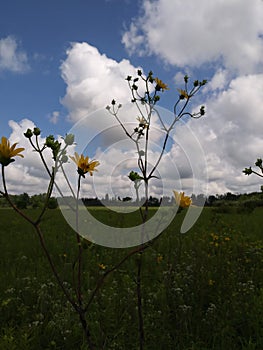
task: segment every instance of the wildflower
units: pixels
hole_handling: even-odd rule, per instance
[[[224,240],[226,241],[230,241],[231,240],[230,237],[225,237]]]
[[[174,191],[173,190],[175,198],[177,205],[183,208],[189,207],[190,206],[192,202],[190,197],[189,196],[185,196],[184,193],[185,192],[178,193],[180,192]]]
[[[69,157],[75,162],[78,167],[78,172],[81,176],[85,177],[85,174],[89,172],[92,177],[94,171],[97,171],[97,169],[95,169],[100,163],[97,161],[93,160],[89,162],[89,158],[87,155],[85,158],[83,154],[79,155],[76,151],[74,154],[74,157],[72,156]]]
[[[168,90],[168,85],[162,82],[163,81],[157,78],[155,78],[156,86],[156,88],[155,86],[156,91],[161,91],[159,90],[165,91],[163,90]]]
[[[98,264],[98,265],[101,270],[105,270],[106,268],[106,266],[102,263]]]
[[[214,241],[219,239],[219,236],[213,233],[211,235]]]
[[[159,254],[157,257],[157,262],[158,264],[162,262],[163,258],[163,256]]]
[[[211,286],[213,286],[215,283],[215,281],[211,279],[208,280],[208,285]]]
[[[149,125],[148,124],[145,118],[143,117],[137,117],[137,119],[139,122],[139,127],[145,128]]]
[[[3,166],[7,166],[8,165],[15,160],[11,158],[16,156],[25,157],[21,154],[18,154],[24,151],[24,148],[16,148],[17,143],[14,143],[11,147],[9,140],[5,137],[3,136],[1,140],[0,147],[0,162]]]
[[[177,89],[180,95],[180,99],[184,99],[184,98],[188,99],[189,97],[189,96],[186,91],[181,89]]]

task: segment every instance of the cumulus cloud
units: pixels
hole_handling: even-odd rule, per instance
[[[5,71],[3,70],[11,71],[17,73],[22,73],[26,72],[30,68],[29,65],[27,56],[26,52],[19,48],[19,45],[17,41],[14,37],[10,36],[8,36],[8,37],[0,39],[0,71]]]
[[[250,1],[242,0],[226,0],[218,1],[202,0],[198,1],[192,0],[187,1],[173,0],[143,0],[142,14],[131,22],[129,30],[124,33],[122,40],[130,54],[148,55],[153,54],[164,60],[168,63],[182,67],[186,65],[195,67],[205,63],[211,63],[219,60],[226,68],[233,69],[243,74],[258,72],[262,68],[263,46],[262,36],[263,32],[263,5],[261,0]]]
[[[189,121],[188,126],[193,129],[205,153],[207,162],[207,169],[209,177],[209,192],[215,193],[253,191],[259,191],[260,180],[255,176],[247,177],[241,172],[245,167],[252,165],[257,158],[262,157],[263,139],[262,141],[263,89],[263,74],[256,74],[254,75],[241,76],[232,80],[229,86],[226,90],[220,91],[207,100],[207,115],[202,119],[197,122],[193,120]],[[180,128],[180,134],[183,134],[183,128]]]
[[[17,147],[22,147],[26,149],[22,153],[25,158],[16,157],[14,162],[6,168],[6,174],[9,191],[12,193],[21,193],[26,192],[30,194],[43,193],[47,192],[48,180],[49,179],[48,175],[45,171],[38,154],[34,152],[29,142],[29,140],[24,137],[24,133],[28,128],[33,129],[35,126],[34,122],[28,119],[24,119],[18,122],[11,120],[8,125],[11,127],[12,131],[9,138],[11,144],[18,143]],[[40,144],[44,144],[44,139],[40,137],[39,140]],[[48,164],[51,165],[51,162],[47,159]],[[49,155],[47,158],[51,158]]]
[[[60,114],[60,112],[58,111],[53,111],[49,116],[49,121],[53,124],[57,124],[59,120]]]
[[[110,103],[113,98],[120,102],[127,101],[130,97],[130,93],[125,78],[129,75],[136,76],[138,68],[135,68],[128,60],[124,59],[119,62],[107,57],[105,54],[101,54],[98,49],[85,42],[81,43],[73,43],[67,51],[67,57],[61,66],[61,74],[67,86],[66,94],[63,98],[61,102],[69,110],[69,119],[74,122],[79,120],[97,109],[104,108]]]

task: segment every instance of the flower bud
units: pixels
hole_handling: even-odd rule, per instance
[[[250,166],[249,168],[245,168],[243,171],[243,172],[245,175],[249,175],[252,174],[252,170]]]
[[[50,136],[46,137],[46,146],[50,148],[53,148],[51,147],[55,144],[54,143],[55,140],[53,135],[48,135]]]
[[[255,163],[256,166],[258,167],[262,167],[262,159],[258,158],[256,162]]]
[[[131,171],[128,176],[130,180],[134,182],[142,179],[141,177],[137,172]]]
[[[30,138],[34,135],[33,134],[32,130],[28,128],[26,132],[25,131],[24,135],[26,138]]]
[[[62,155],[61,160],[62,163],[67,163],[68,161],[68,156],[66,155]]]
[[[35,136],[39,136],[41,132],[42,131],[38,128],[36,126],[33,130],[33,132]]]
[[[65,144],[69,146],[73,144],[74,142],[74,136],[75,138],[74,134],[66,134],[66,136],[64,140]]]

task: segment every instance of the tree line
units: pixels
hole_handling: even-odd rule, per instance
[[[242,206],[246,208],[254,208],[259,206],[263,206],[263,186],[260,192],[256,192],[239,194],[235,194],[228,192],[224,194],[220,194],[205,196],[204,194],[192,195],[191,197],[193,205],[200,206],[217,207]],[[145,198],[141,198],[140,202],[134,200],[130,197],[112,197],[111,199],[107,193],[104,198],[100,199],[98,197],[92,198],[87,197],[81,199],[85,206],[119,206],[128,205],[130,206],[145,205]],[[46,193],[36,194],[31,196],[27,193],[23,193],[16,195],[11,195],[12,200],[19,209],[36,208],[42,208],[46,202]],[[160,198],[150,196],[148,200],[148,207],[159,207],[161,204],[165,206],[172,206],[175,202],[174,197],[164,196]],[[57,198],[51,197],[48,201],[48,209],[56,209],[58,206]],[[4,197],[0,197],[0,207],[10,207]]]

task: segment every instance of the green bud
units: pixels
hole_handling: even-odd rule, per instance
[[[256,162],[255,163],[256,166],[261,168],[262,166],[262,159],[258,158]]]
[[[33,134],[32,130],[28,128],[26,132],[25,131],[24,135],[26,138],[30,138],[34,135]]]
[[[56,160],[60,150],[61,143],[60,143],[57,141],[53,142],[53,143],[51,147],[53,154],[53,159]]]
[[[66,155],[62,155],[61,160],[62,163],[67,163],[68,159],[68,156]]]
[[[189,79],[188,75],[185,75],[184,78],[185,83],[188,83],[188,79]]]
[[[115,103],[117,102],[113,99],[111,103],[113,105],[117,104]]]
[[[74,142],[74,136],[75,138],[74,134],[66,134],[66,136],[64,140],[65,144],[69,146],[73,144]]]
[[[196,87],[199,85],[199,81],[197,79],[196,82],[195,80],[193,84],[195,88]]]
[[[137,71],[138,76],[142,76],[142,71],[140,70]]]
[[[137,172],[131,171],[128,176],[130,180],[134,182],[142,179],[141,177]]]
[[[245,175],[249,175],[252,174],[253,171],[252,170],[250,166],[249,168],[245,168],[243,171],[243,172]]]
[[[42,131],[38,128],[36,126],[33,130],[33,132],[35,136],[39,136],[41,132]]]
[[[48,135],[50,136],[46,137],[46,146],[50,148],[52,148],[53,145],[55,140],[53,135]]]

